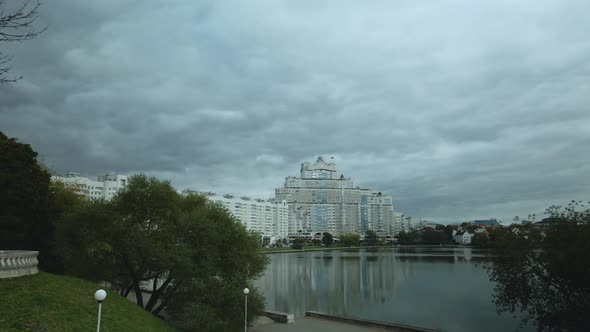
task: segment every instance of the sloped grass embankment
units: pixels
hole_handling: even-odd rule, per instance
[[[75,331],[96,331],[98,305],[94,299],[94,292],[101,287],[96,283],[72,277],[41,272],[35,275],[8,279],[0,279],[0,331],[28,331],[41,332],[58,331],[62,332]],[[101,332],[128,331],[178,331],[164,321],[142,309],[113,291],[106,289],[108,295],[102,307]]]

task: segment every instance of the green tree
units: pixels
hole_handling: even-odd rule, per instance
[[[512,234],[511,235],[512,230],[509,228],[499,227],[494,229],[493,229],[488,232],[488,248],[494,248],[503,247],[510,244],[511,239],[509,238]]]
[[[487,233],[476,233],[473,238],[471,242],[471,245],[477,248],[488,248],[490,247],[490,243],[489,236]]]
[[[400,244],[405,245],[411,245],[416,243],[417,233],[417,231],[413,230],[409,232],[400,232],[397,236]]]
[[[376,233],[372,230],[367,230],[365,236],[365,241],[367,245],[371,246],[375,246],[380,245],[380,241]]]
[[[322,244],[323,242],[324,246],[328,247],[332,246],[333,242],[333,238],[332,234],[328,232],[324,232],[323,235],[322,240]]]
[[[345,246],[359,246],[360,242],[360,237],[358,234],[354,233],[345,233],[340,235],[340,243]]]
[[[267,257],[258,251],[260,237],[249,232],[220,205],[211,203],[203,196],[193,194],[179,195],[167,181],[161,181],[141,175],[131,176],[125,190],[115,196],[111,202],[97,201],[86,201],[81,209],[65,217],[59,228],[59,239],[69,272],[93,280],[107,281],[124,296],[133,294],[138,305],[156,315],[164,309],[175,319],[184,323],[184,328],[208,331],[235,331],[243,325],[243,288],[249,285],[252,290],[249,296],[249,309],[252,320],[263,308],[262,296],[251,285],[252,281],[261,275],[267,262]],[[145,288],[151,292],[149,300],[143,297]]]
[[[422,232],[422,243],[425,244],[433,245],[437,245],[449,242],[447,239],[446,233],[443,231],[427,230]]]
[[[492,281],[496,283],[494,299],[499,312],[523,312],[523,322],[532,322],[539,331],[590,331],[590,289],[587,284],[590,279],[590,223],[590,211],[580,202],[573,201],[566,207],[553,206],[547,209],[548,219],[544,226],[526,225],[501,234],[496,240],[496,248],[493,258],[493,264],[487,268]]]
[[[49,187],[49,210],[50,232],[46,238],[44,261],[45,270],[54,273],[65,273],[65,268],[63,258],[58,249],[56,229],[60,222],[70,214],[73,213],[83,205],[84,198],[66,187],[63,183],[52,181]]]
[[[297,238],[293,240],[292,247],[294,249],[302,249],[302,248],[305,244],[305,240],[302,238]]]
[[[39,250],[39,267],[51,271],[46,264],[54,258],[50,257],[52,251],[51,247],[54,237],[54,230],[51,218],[49,204],[49,193],[50,175],[37,159],[37,154],[30,145],[18,142],[15,138],[9,138],[0,131],[0,243],[3,249]]]
[[[446,225],[444,228],[444,230],[446,238],[446,242],[452,242],[453,238],[452,234],[454,229],[453,226],[449,225]]]

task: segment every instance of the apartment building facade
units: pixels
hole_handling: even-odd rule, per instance
[[[229,195],[218,196],[213,193],[204,193],[210,201],[218,203],[225,207],[229,212],[245,226],[247,230],[258,232],[263,236],[271,238],[274,240],[287,238],[288,230],[288,207],[286,201],[276,200],[272,200],[254,199],[246,196],[236,197]]]
[[[299,177],[290,176],[285,179],[284,186],[275,190],[275,200],[287,201],[289,212],[289,232],[321,232],[326,231],[336,235],[347,233],[365,234],[366,230],[373,230],[381,235],[393,234],[395,230],[395,218],[393,205],[391,197],[375,190],[355,186],[351,178],[345,178],[343,174],[338,175],[335,164],[327,162],[320,156],[314,164],[305,161],[301,166]]]
[[[126,175],[119,175],[112,173],[108,173],[97,177],[97,180],[93,180],[82,176],[78,173],[68,172],[61,176],[52,176],[51,180],[63,183],[68,188],[80,195],[88,199],[99,199],[110,200],[121,190],[127,186],[128,178]]]

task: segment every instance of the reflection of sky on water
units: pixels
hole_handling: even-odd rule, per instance
[[[371,252],[365,250],[325,251],[304,253],[270,254],[271,261],[264,276],[255,285],[265,293],[268,309],[292,313],[302,317],[308,309],[332,314],[442,329],[449,331],[511,331],[516,329],[518,322],[508,316],[498,316],[491,301],[492,286],[482,266],[488,260],[486,253],[468,248],[394,248]]]

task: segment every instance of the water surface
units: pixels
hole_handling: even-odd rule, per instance
[[[364,249],[275,254],[269,255],[271,261],[263,277],[255,284],[265,295],[267,309],[291,313],[301,317],[308,311],[318,311],[330,314],[419,326],[429,328],[438,328],[447,331],[516,331],[520,321],[508,315],[497,315],[491,296],[493,287],[482,265],[490,262],[486,252],[467,248],[388,248],[373,252]]]

